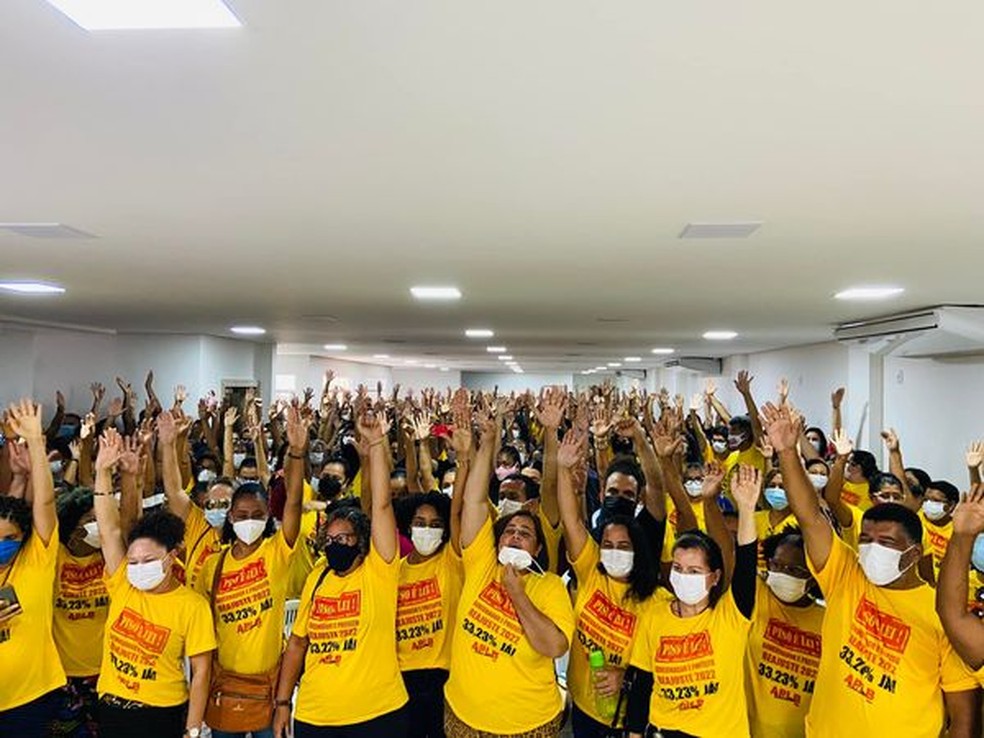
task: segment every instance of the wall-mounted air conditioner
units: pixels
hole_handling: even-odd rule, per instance
[[[706,375],[717,376],[722,374],[722,359],[699,357],[678,357],[669,360],[664,363],[664,367],[669,368],[679,368],[700,373]]]
[[[984,308],[976,306],[938,306],[917,311],[867,320],[850,322],[838,326],[833,333],[839,342],[862,348],[874,354],[918,358],[942,357],[959,354],[966,355],[984,353]]]

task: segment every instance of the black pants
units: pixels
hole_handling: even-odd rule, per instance
[[[365,722],[344,726],[314,726],[295,720],[294,729],[294,738],[405,738],[408,734],[408,718],[409,712],[406,705],[396,710]]]
[[[100,701],[99,708],[99,738],[182,738],[186,726],[187,704],[170,707],[143,707],[136,709],[125,709]]]
[[[690,734],[679,731],[669,730],[660,730],[650,725],[646,734],[648,738],[698,738]]]
[[[607,738],[611,729],[610,726],[599,722],[581,710],[574,704],[572,706],[571,723],[574,738]]]
[[[408,738],[445,738],[444,725],[444,686],[449,676],[449,672],[442,669],[423,669],[403,672],[403,678],[409,697],[408,707],[410,724]]]
[[[51,722],[56,717],[60,699],[60,690],[54,690],[30,702],[8,710],[0,711],[0,736],[16,736],[20,738],[42,738],[49,734]],[[5,664],[1,668],[14,668],[9,664]]]

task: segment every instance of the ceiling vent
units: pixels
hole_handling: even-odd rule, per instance
[[[914,358],[927,358],[961,354],[971,354],[984,352],[984,306],[938,306],[917,311],[867,320],[844,323],[834,330],[835,338],[840,342],[858,347],[874,354]]]
[[[91,239],[97,236],[63,224],[57,223],[0,223],[0,229],[19,235],[33,238],[52,239]]]
[[[747,238],[761,227],[763,221],[740,221],[738,222],[696,222],[688,223],[678,236],[682,239],[730,239]]]
[[[703,374],[716,376],[722,374],[722,360],[720,359],[701,357],[679,357],[667,360],[663,366],[669,368],[678,368],[696,372]]]

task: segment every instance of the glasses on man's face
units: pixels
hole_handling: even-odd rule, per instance
[[[811,576],[809,570],[804,567],[786,564],[775,559],[770,559],[767,563],[768,570],[789,575],[801,579],[807,579]]]
[[[218,499],[216,500],[205,500],[204,506],[206,510],[228,510],[231,506],[230,500]]]
[[[356,535],[351,533],[341,533],[334,535],[325,535],[324,541],[326,546],[332,543],[338,543],[344,545],[355,545],[357,541]]]

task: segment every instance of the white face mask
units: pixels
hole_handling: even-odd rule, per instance
[[[823,448],[822,443],[819,439],[816,439],[812,441],[811,440],[811,444],[815,450],[819,454],[823,454],[826,449]]]
[[[500,499],[498,507],[499,517],[510,515],[523,509],[523,503],[515,500],[507,499]]]
[[[703,485],[702,480],[695,480],[687,480],[684,484],[685,490],[690,497],[696,498],[701,496]]]
[[[684,573],[672,570],[670,574],[670,583],[674,593],[681,602],[691,606],[699,604],[708,596],[709,590],[706,583],[707,575],[695,573]]]
[[[945,503],[933,500],[925,500],[922,504],[922,511],[926,518],[931,521],[937,521],[946,516]]]
[[[808,580],[799,578],[780,572],[769,571],[767,574],[766,584],[775,596],[784,603],[795,603],[805,596]]]
[[[128,564],[127,569],[127,577],[130,584],[137,589],[143,591],[148,591],[153,589],[160,585],[166,577],[167,573],[164,568],[164,561],[159,559],[143,563],[137,564]]]
[[[434,528],[413,526],[411,530],[411,540],[417,552],[423,556],[429,556],[435,552],[441,546],[444,530],[443,528]]]
[[[209,525],[214,528],[224,525],[228,512],[228,508],[212,508],[204,511],[205,518]]]
[[[202,482],[210,484],[216,480],[217,476],[215,472],[209,469],[203,469],[198,473],[197,480],[198,482]]]
[[[859,562],[866,576],[873,585],[880,586],[885,586],[899,579],[915,562],[911,564],[904,570],[900,568],[901,557],[910,550],[912,546],[904,551],[900,551],[875,543],[861,543],[859,547]]]
[[[505,546],[498,551],[498,560],[503,566],[510,565],[519,570],[525,570],[531,566],[533,562],[533,558],[531,554],[524,549]]]
[[[249,545],[255,542],[263,533],[267,525],[267,520],[256,520],[251,519],[233,522],[233,527],[235,534],[244,544]]]
[[[442,492],[449,497],[453,497],[453,485],[448,485],[442,489]]]
[[[319,466],[323,464],[324,456],[324,452],[310,452],[309,455],[309,462],[315,466]]]
[[[320,477],[316,476],[312,476],[309,481],[309,484],[315,494],[319,492]]]
[[[815,490],[819,492],[824,489],[828,481],[828,477],[826,475],[818,474],[809,474],[808,476]]]
[[[89,546],[97,549],[101,547],[101,543],[99,533],[97,521],[91,521],[84,524],[85,535],[83,541]]]
[[[233,464],[234,468],[238,470],[242,463],[246,458],[246,453],[233,453]]]
[[[145,510],[163,505],[165,501],[165,493],[156,493],[158,494],[143,498],[142,505],[144,510]]]
[[[62,461],[53,461],[49,462],[49,467],[52,475],[57,476],[61,474],[62,470]]]
[[[724,441],[713,441],[712,444],[712,448],[716,454],[724,454],[728,449],[728,443]]]
[[[602,548],[600,554],[600,561],[606,572],[613,577],[620,578],[628,576],[632,569],[634,560],[634,551],[615,549],[606,549]]]

